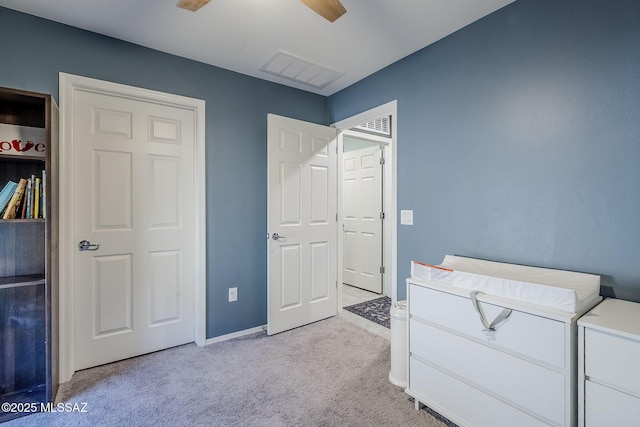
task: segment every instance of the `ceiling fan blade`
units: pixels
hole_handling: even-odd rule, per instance
[[[318,14],[331,22],[333,22],[347,12],[343,5],[341,4],[339,0],[299,0],[306,5]]]
[[[177,7],[194,12],[196,11],[211,1],[209,0],[181,0],[177,3]]]

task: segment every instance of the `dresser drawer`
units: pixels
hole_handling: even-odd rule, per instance
[[[457,377],[504,400],[526,409],[558,424],[563,424],[565,419],[565,376],[560,373],[503,352],[412,319],[410,325],[410,355]]]
[[[585,426],[592,427],[613,427],[636,426],[640,421],[640,399],[587,380],[585,383]]]
[[[640,342],[631,340],[624,337],[616,336],[601,331],[590,329],[585,329],[584,343],[585,347],[585,375],[589,378],[601,383],[610,385],[620,390],[640,397],[640,371],[637,366],[640,361]]]
[[[513,426],[524,427],[540,427],[550,425],[507,404],[436,369],[414,358],[410,358],[409,367],[411,372],[410,393],[420,401],[458,424],[479,427]]]
[[[566,360],[565,323],[555,320],[519,311],[513,310],[509,318],[497,327],[495,332],[485,332],[478,314],[473,307],[469,298],[460,296],[414,284],[410,284],[409,313],[411,317],[415,317],[476,339],[521,355],[526,358],[544,363],[560,369],[564,369]],[[479,302],[490,322],[502,311],[503,307],[491,304]]]

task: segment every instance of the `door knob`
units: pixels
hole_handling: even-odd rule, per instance
[[[285,236],[281,236],[277,233],[273,233],[272,235],[272,239],[277,241],[280,240],[286,240],[286,238]]]
[[[89,241],[87,240],[83,240],[78,243],[78,246],[79,250],[83,251],[87,250],[94,251],[98,250],[100,248],[100,244],[93,244]]]

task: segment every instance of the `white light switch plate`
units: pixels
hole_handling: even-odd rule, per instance
[[[413,210],[401,210],[401,225],[413,225]]]

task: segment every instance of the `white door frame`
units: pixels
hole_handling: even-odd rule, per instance
[[[196,344],[201,346],[206,344],[206,235],[205,164],[205,101],[181,96],[73,75],[65,73],[59,73],[60,124],[59,155],[59,282],[60,313],[59,320],[59,343],[60,383],[69,381],[74,372],[74,355],[75,351],[73,327],[75,323],[74,302],[73,252],[76,248],[72,238],[72,226],[74,219],[73,179],[71,169],[73,150],[72,142],[73,114],[74,90],[86,90],[146,102],[152,102],[180,108],[193,110],[195,119],[195,156],[194,181],[197,187],[195,192],[194,237],[195,246],[194,273],[195,328],[194,335]]]
[[[383,116],[391,116],[391,143],[385,147],[384,190],[384,209],[385,215],[383,252],[385,261],[385,268],[383,292],[391,297],[393,304],[397,301],[397,193],[397,100],[395,100],[332,124],[339,131],[338,164],[338,217],[342,218],[343,213],[341,184],[342,180],[342,139],[341,134],[354,127],[373,120]],[[342,311],[343,253],[343,242],[342,229],[338,226],[338,248],[337,252],[338,260],[338,312]],[[364,137],[370,139],[370,135]]]

